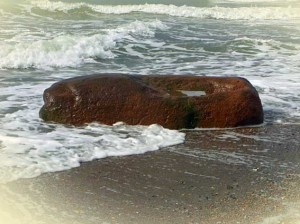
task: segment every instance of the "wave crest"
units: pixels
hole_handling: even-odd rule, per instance
[[[77,67],[86,62],[95,62],[94,59],[105,58],[114,58],[115,56],[112,51],[116,46],[117,43],[125,39],[134,41],[137,38],[152,37],[157,29],[164,29],[168,28],[159,20],[155,20],[153,21],[145,22],[137,21],[112,29],[106,30],[105,33],[90,35],[92,36],[62,35],[49,40],[36,40],[36,41],[12,43],[6,42],[0,43],[0,59],[1,57],[0,68],[37,68],[48,69],[52,67]]]
[[[219,7],[203,8],[188,6],[181,6],[157,4],[128,5],[117,5],[113,6],[109,5],[98,5],[83,3],[65,3],[60,1],[52,2],[45,0],[35,0],[31,1],[31,5],[40,9],[53,12],[58,12],[56,11],[67,13],[72,10],[84,9],[85,8],[96,13],[107,14],[125,14],[135,12],[169,15],[179,17],[191,17],[200,18],[217,19],[240,20],[246,20],[289,19],[300,18],[299,12],[300,8],[282,7],[247,7],[235,8]]]

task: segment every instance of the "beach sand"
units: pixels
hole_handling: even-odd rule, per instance
[[[203,224],[218,223],[297,223],[300,219],[300,190],[298,189],[300,177],[300,125],[284,125],[280,124],[236,129],[210,130],[186,130],[186,143],[139,155],[120,157],[114,157],[83,163],[80,167],[56,173],[47,173],[35,178],[18,180],[1,186],[2,216],[20,223],[79,223],[83,224],[98,223],[199,223]]]

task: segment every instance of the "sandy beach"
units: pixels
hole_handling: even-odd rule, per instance
[[[138,224],[183,223],[216,224],[300,224],[300,65],[300,0],[110,0],[18,0],[0,1],[0,224],[99,224],[103,223]],[[258,124],[264,121],[264,125],[232,129],[217,129],[177,130],[182,128],[205,127],[230,127]],[[102,81],[111,78],[111,74],[133,75],[134,79],[125,79],[117,85],[115,81]],[[163,76],[175,81],[180,76],[191,76],[186,86],[174,81],[172,85],[162,80]],[[204,83],[206,79],[240,80],[247,86],[224,82]],[[57,87],[57,105],[46,90],[53,85]],[[100,82],[84,77],[101,73],[105,78]],[[53,110],[52,119],[47,119],[44,105],[49,105],[48,112]],[[69,85],[68,79],[78,80],[77,85]],[[246,78],[255,89],[246,90],[249,86]],[[84,86],[82,80],[90,80]]]
[[[236,223],[298,223],[300,214],[300,204],[298,187],[300,171],[299,165],[300,157],[299,147],[300,125],[264,125],[266,126],[235,129],[211,130],[186,130],[186,143],[146,154],[121,157],[114,157],[83,163],[80,167],[60,172],[44,174],[36,178],[19,180],[1,186],[2,197],[2,216],[17,223],[79,223],[84,224],[103,223]]]

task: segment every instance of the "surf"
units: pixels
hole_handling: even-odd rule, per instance
[[[66,13],[77,12],[90,12],[104,14],[118,14],[141,13],[157,14],[178,17],[187,17],[207,19],[241,20],[252,20],[291,19],[300,18],[299,12],[299,8],[285,7],[241,7],[237,8],[221,7],[216,6],[212,7],[197,7],[182,5],[182,6],[158,4],[148,4],[126,5],[108,5],[90,4],[82,2],[80,3],[67,3],[59,1],[51,2],[47,0],[40,0],[36,1],[31,1],[31,10],[35,8],[46,11],[53,12],[62,12]]]

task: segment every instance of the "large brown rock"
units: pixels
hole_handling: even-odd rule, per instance
[[[232,127],[258,124],[263,122],[263,112],[261,102],[257,92],[253,86],[245,79],[240,78],[220,77],[180,76],[137,76],[118,74],[98,74],[100,75],[85,76],[64,80],[54,84],[44,92],[44,99],[45,103],[40,112],[40,117],[46,121],[51,121],[65,124],[80,125],[91,122],[98,122],[110,125],[120,121],[133,125],[149,125],[155,123],[159,124],[167,128],[176,129],[202,127]],[[205,92],[205,95],[200,96],[200,91]]]

